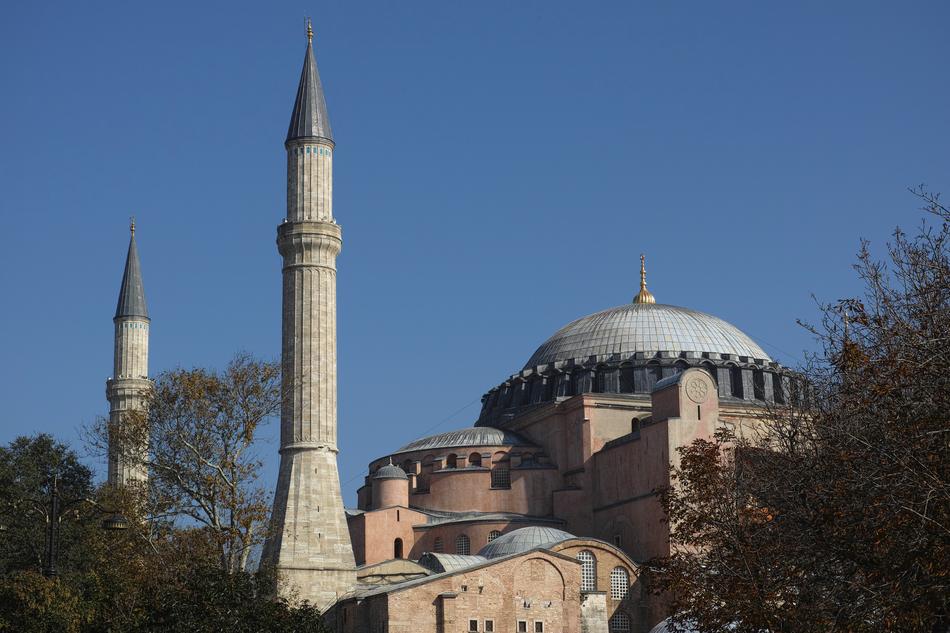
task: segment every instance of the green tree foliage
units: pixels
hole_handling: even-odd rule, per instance
[[[763,418],[759,435],[736,437],[725,428],[713,441],[698,441],[680,450],[682,464],[674,472],[674,486],[662,495],[671,526],[672,556],[652,563],[655,588],[671,598],[676,620],[710,632],[886,631],[947,632],[950,612],[950,212],[933,196],[918,190],[936,224],[924,224],[913,238],[898,230],[888,248],[887,263],[875,261],[863,243],[856,268],[865,285],[864,295],[825,306],[822,324],[811,328],[823,345],[823,353],[802,373],[809,380],[798,405],[770,411]]]
[[[150,442],[147,465],[151,475],[148,484],[94,488],[89,471],[70,448],[45,435],[18,438],[0,450],[0,627],[0,632],[135,633],[180,632],[323,632],[321,614],[311,605],[275,598],[274,579],[266,572],[247,571],[248,552],[262,539],[267,500],[257,481],[261,463],[253,454],[254,437],[263,422],[279,407],[279,374],[276,367],[239,354],[222,373],[202,369],[169,371],[157,379],[148,418],[133,418],[120,430],[120,440],[132,440],[147,429]],[[54,473],[59,477],[59,491],[64,503],[75,501],[61,519],[59,576],[50,579],[42,576],[51,479]],[[129,527],[121,531],[103,530],[100,522],[115,511],[126,517]],[[103,420],[89,435],[103,449],[110,430]]]

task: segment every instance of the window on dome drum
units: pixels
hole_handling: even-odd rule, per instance
[[[396,538],[394,541],[393,554],[394,559],[403,559],[403,542],[401,538]]]
[[[776,403],[781,404],[785,404],[785,391],[783,383],[783,377],[779,374],[773,374],[773,396]]]
[[[508,455],[505,453],[496,453],[492,467],[491,476],[491,488],[505,489],[510,488],[510,475]]]
[[[631,630],[631,621],[629,616],[623,611],[618,611],[609,619],[609,629],[610,633],[625,633]]]
[[[742,372],[739,367],[732,366],[729,368],[730,380],[730,392],[733,397],[742,398],[743,396]]]
[[[629,590],[629,576],[627,571],[622,567],[616,567],[611,571],[610,578],[611,599],[618,600],[622,600],[626,598]]]
[[[534,456],[530,453],[523,453],[521,457],[521,466],[526,467],[530,467],[534,465]]]
[[[581,591],[596,591],[596,578],[597,574],[596,569],[596,559],[592,552],[586,550],[582,550],[577,557],[582,564],[581,573]]]
[[[760,400],[765,400],[765,383],[764,372],[756,368],[753,372],[753,384],[754,398]]]
[[[718,373],[714,365],[705,363],[700,366],[708,372],[713,380],[714,384],[718,386]]]
[[[622,393],[631,393],[635,391],[635,373],[633,365],[623,365],[620,369],[620,382],[619,391]]]
[[[471,466],[480,467],[482,464],[482,457],[480,453],[472,453],[468,459],[468,465]]]
[[[457,467],[457,458],[456,454],[452,453],[447,456],[445,463],[445,468],[449,469],[453,469]]]
[[[433,552],[438,553],[442,553],[444,550],[443,539],[440,537],[435,537],[433,544]]]
[[[464,534],[460,534],[456,539],[455,548],[456,549],[455,553],[459,555],[470,555],[470,540],[468,536]]]
[[[648,392],[655,384],[655,383],[662,379],[662,368],[656,363],[650,363],[647,367],[647,382]]]
[[[631,432],[634,437],[640,437],[641,429],[641,421],[637,418],[633,418],[631,424]]]
[[[487,542],[490,543],[501,535],[501,532],[497,530],[492,530],[489,534],[487,538]]]

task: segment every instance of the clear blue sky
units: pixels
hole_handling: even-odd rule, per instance
[[[0,19],[0,301],[2,440],[42,430],[74,442],[78,426],[107,411],[103,388],[112,364],[112,318],[125,256],[128,216],[136,214],[151,325],[151,372],[180,366],[221,366],[239,348],[272,359],[280,353],[280,264],[274,232],[286,209],[284,140],[305,46],[303,16],[314,16],[320,66],[335,135],[335,212],[345,232],[339,275],[341,469],[349,505],[365,463],[420,435],[471,425],[482,393],[519,369],[538,344],[571,319],[628,301],[636,291],[638,254],[647,253],[650,287],[659,300],[719,315],[751,334],[774,358],[793,366],[813,343],[794,321],[816,315],[811,295],[834,301],[859,287],[850,266],[861,235],[880,247],[896,224],[914,226],[921,216],[906,187],[920,183],[950,193],[950,84],[948,80],[950,4],[943,2],[615,2],[334,2],[105,3],[23,2],[7,4]],[[264,449],[271,486],[277,462],[275,424]]]

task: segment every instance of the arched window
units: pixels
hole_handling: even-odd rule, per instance
[[[433,544],[433,551],[436,553],[442,553],[444,550],[443,540],[442,537],[435,537]]]
[[[468,536],[464,534],[460,534],[456,539],[456,549],[455,553],[459,555],[470,555],[470,540]]]
[[[403,558],[403,542],[401,538],[396,538],[394,541],[393,554],[393,558],[398,559]]]
[[[475,452],[470,455],[468,459],[468,465],[471,466],[480,467],[482,464],[482,457],[480,453]]]
[[[633,393],[635,390],[635,371],[633,366],[629,364],[625,364],[621,366],[619,380],[620,378],[619,391],[622,393]]]
[[[577,557],[582,564],[581,573],[581,591],[596,591],[596,578],[597,574],[596,567],[596,559],[593,553],[587,550],[582,550]]]
[[[655,362],[652,362],[647,364],[647,391],[651,391],[655,383],[662,379],[662,369],[659,364]]]
[[[492,530],[489,534],[487,540],[488,543],[490,543],[501,535],[501,532],[497,530]]]
[[[507,453],[501,452],[495,454],[493,461],[491,473],[491,488],[505,489],[510,488],[511,483],[510,476],[509,461]]]
[[[734,397],[739,398],[743,398],[743,391],[742,370],[738,367],[733,366],[729,367],[731,395]]]
[[[610,582],[611,598],[615,600],[622,600],[626,598],[629,588],[629,573],[622,567],[616,567],[611,571],[610,578]]]
[[[785,404],[785,392],[782,375],[774,372],[772,376],[773,388],[773,396],[776,403],[781,404]]]
[[[430,479],[433,468],[434,459],[432,455],[428,455],[423,458],[420,472],[417,478],[416,488],[418,492],[428,492],[430,487]]]
[[[457,458],[456,454],[452,453],[447,456],[445,462],[445,467],[451,469],[457,468]]]
[[[753,369],[753,395],[756,400],[765,400],[765,378],[763,370],[757,369]]]
[[[631,630],[631,621],[629,616],[623,611],[618,611],[610,618],[609,625],[609,629],[610,633],[625,633]]]
[[[530,467],[534,466],[534,456],[530,453],[522,453],[521,460],[521,467]]]
[[[640,437],[641,429],[641,422],[639,418],[633,418],[631,424],[631,432],[634,437]]]

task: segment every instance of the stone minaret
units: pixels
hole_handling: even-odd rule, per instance
[[[281,412],[280,466],[271,521],[271,533],[263,551],[263,563],[275,565],[284,589],[324,609],[355,586],[355,563],[344,512],[337,463],[336,258],[341,248],[341,230],[332,215],[332,159],[334,145],[323,92],[312,49],[312,31],[308,23],[308,45],[286,142],[288,174],[287,217],[277,230],[277,246],[283,260],[282,325],[282,388],[284,401]]]
[[[114,320],[114,365],[113,374],[106,384],[106,394],[110,404],[110,429],[121,429],[130,410],[144,410],[144,393],[152,384],[148,377],[148,346],[150,321],[147,310],[139,260],[135,239],[135,222],[130,225],[131,237]],[[147,480],[147,471],[143,465],[147,441],[131,442],[120,433],[110,432],[108,455],[108,482],[113,485],[125,485],[131,480]]]

